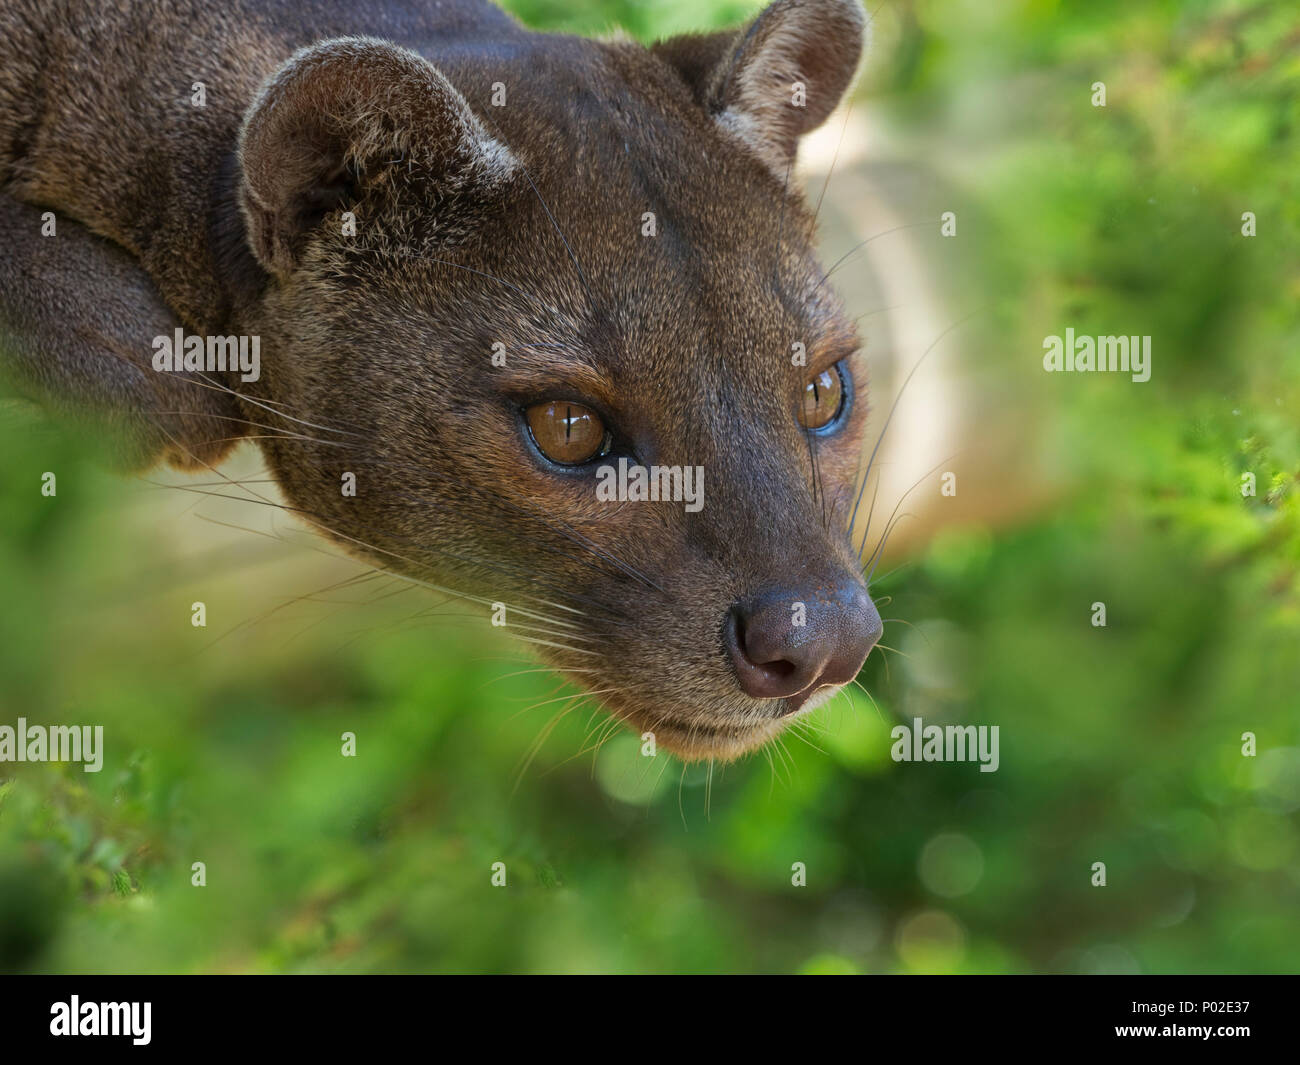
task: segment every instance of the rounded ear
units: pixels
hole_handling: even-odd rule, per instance
[[[783,177],[797,150],[799,138],[824,122],[849,88],[860,61],[868,21],[860,0],[775,0],[745,30],[671,38],[654,45],[651,50],[677,69],[699,101],[721,126],[740,139],[778,176]]]
[[[338,38],[298,51],[269,79],[246,114],[239,142],[242,177],[240,197],[254,254],[269,272],[284,277],[299,264],[305,241],[326,215],[380,184],[386,174],[399,175],[405,185],[437,183],[446,193],[471,185],[494,186],[509,177],[517,164],[507,148],[491,137],[461,95],[435,67],[416,54],[384,41],[368,38]]]

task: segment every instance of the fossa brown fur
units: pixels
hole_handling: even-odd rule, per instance
[[[255,437],[289,504],[303,520],[377,566],[507,607],[507,621],[628,723],[686,757],[730,757],[756,747],[855,673],[881,630],[843,526],[853,505],[866,405],[854,334],[813,253],[814,220],[789,176],[799,138],[827,118],[858,67],[865,21],[859,0],[779,0],[742,29],[643,45],[531,33],[482,0],[147,1],[0,0],[0,362],[11,387],[60,414],[94,420],[121,466],[215,466],[245,433]],[[590,469],[554,468],[530,445],[521,410],[555,397],[598,410],[623,453],[639,463],[704,467],[707,501],[697,514],[667,503],[599,503]],[[154,372],[150,340],[181,327],[191,334],[260,336],[262,376]],[[811,434],[795,420],[809,374],[840,364],[852,397],[834,433]],[[342,473],[356,474],[356,497],[340,492]],[[53,212],[58,235],[42,236],[44,213]]]

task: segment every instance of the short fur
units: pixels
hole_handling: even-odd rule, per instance
[[[190,469],[217,463],[243,432],[253,432],[291,507],[323,533],[375,564],[509,607],[507,621],[544,645],[543,656],[603,696],[611,712],[686,757],[730,757],[761,744],[789,723],[780,706],[742,694],[720,644],[729,604],[774,584],[811,589],[810,611],[859,565],[843,531],[861,448],[865,382],[846,428],[813,439],[794,420],[806,376],[852,354],[856,338],[814,255],[814,220],[788,177],[799,137],[828,116],[855,74],[865,19],[858,0],[778,0],[745,29],[642,45],[531,33],[480,0],[232,0],[0,0],[0,364],[17,390],[57,411],[98,415],[120,464],[137,469],[163,459]],[[707,504],[699,514],[665,504],[597,504],[591,475],[549,469],[521,433],[520,407],[555,395],[595,405],[641,463],[705,467]],[[150,339],[180,326],[191,333],[261,336],[262,378],[155,374]],[[43,211],[57,216],[57,238],[39,236]],[[789,105],[792,82],[806,84],[807,107]],[[344,471],[358,475],[355,499],[339,492]],[[658,235],[641,236],[643,213],[655,212]],[[791,365],[794,343],[806,344],[808,367]],[[343,236],[343,211],[355,213],[357,235]],[[493,343],[505,344],[506,367],[491,365]],[[194,82],[204,83],[206,107],[191,104]]]

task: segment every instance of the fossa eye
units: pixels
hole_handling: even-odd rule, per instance
[[[798,417],[799,424],[806,429],[819,430],[828,427],[839,417],[845,404],[845,388],[841,367],[837,365],[813,375],[805,382]]]
[[[566,400],[553,400],[536,404],[526,409],[525,418],[532,438],[539,451],[556,465],[573,466],[581,465],[609,451],[610,434],[600,416],[589,407]]]

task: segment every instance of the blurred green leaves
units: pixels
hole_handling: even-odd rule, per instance
[[[972,356],[994,381],[1034,381],[1027,439],[1060,490],[1018,525],[950,527],[874,589],[890,598],[884,652],[798,736],[736,766],[683,766],[619,732],[594,754],[604,718],[580,702],[522,770],[531,747],[572,690],[512,657],[486,625],[456,617],[413,624],[410,598],[332,607],[309,601],[216,640],[269,608],[263,583],[303,596],[325,581],[167,554],[180,517],[162,509],[167,492],[96,471],[92,446],[15,423],[0,424],[0,717],[105,724],[105,770],[6,765],[0,789],[0,969],[99,971],[772,971],[814,973],[1020,971],[1296,971],[1300,939],[1300,212],[1295,13],[1282,3],[962,3],[885,4],[858,106],[889,122],[972,210],[948,283],[959,300],[990,308],[995,328]],[[528,24],[585,33],[622,25],[640,38],[736,23],[752,10],[744,4],[521,0],[510,5]],[[1082,333],[1148,333],[1157,339],[1151,383],[1040,376],[1041,338],[1069,324]],[[1001,726],[1001,768],[891,762],[889,729],[912,718]],[[211,634],[188,628],[189,603],[210,599]],[[44,470],[59,473],[56,499],[38,494]],[[1088,104],[1095,80],[1107,82],[1107,108]],[[1107,603],[1107,627],[1089,624],[1093,602]],[[206,863],[207,887],[190,886],[193,862]],[[343,732],[357,734],[357,757],[340,755]],[[1257,214],[1258,236],[1240,235],[1245,210]],[[1090,885],[1096,861],[1107,863],[1107,887]],[[496,861],[507,865],[507,887],[490,886]],[[1244,732],[1257,736],[1257,757],[1242,757]]]

